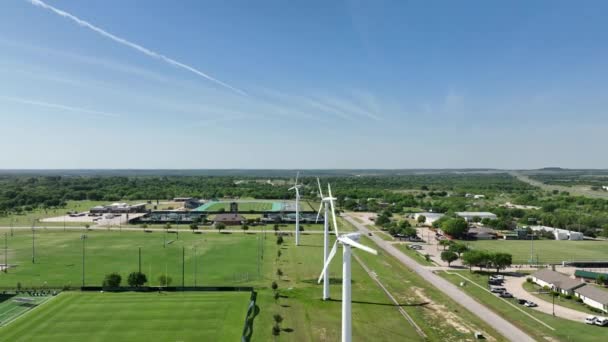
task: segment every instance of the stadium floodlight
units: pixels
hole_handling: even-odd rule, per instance
[[[321,185],[318,177],[317,179],[319,194],[321,201],[316,220],[318,222],[322,209],[324,209],[324,251],[324,256],[323,260],[324,264],[327,262],[329,254],[329,214],[330,202],[336,199],[331,197],[326,197],[323,195]],[[323,278],[323,295],[322,299],[327,301],[330,297],[330,286],[329,272],[325,272]]]
[[[295,204],[296,208],[296,213],[295,234],[295,245],[299,247],[300,233],[300,227],[299,204],[300,198],[299,189],[300,189],[302,185],[298,184],[299,172],[298,172],[293,186],[287,190],[290,190],[288,191],[295,190],[296,196],[296,202]]]
[[[342,342],[352,342],[352,337],[351,290],[351,248],[355,247],[372,254],[377,255],[377,251],[358,242],[361,235],[360,233],[353,233],[341,235],[338,234],[337,222],[335,214],[335,209],[331,192],[331,188],[328,184],[329,199],[332,217],[337,238],[329,254],[328,258],[325,262],[320,276],[317,283],[320,283],[328,271],[328,267],[337,251],[338,244],[343,245],[343,274],[342,279],[343,281],[342,288]]]

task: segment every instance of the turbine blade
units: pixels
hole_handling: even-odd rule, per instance
[[[292,187],[291,187],[287,190],[290,191],[296,189],[296,187],[294,186]]]
[[[336,217],[335,212],[335,208],[333,200],[333,196],[331,191],[331,187],[329,183],[328,184],[328,188],[329,198],[331,209],[332,216],[335,232],[336,237],[340,236],[339,235]]]
[[[372,254],[377,255],[377,251],[371,248],[361,244],[353,240],[347,236],[341,236],[340,239],[341,242],[352,246],[365,251]]]
[[[324,196],[323,195],[321,186],[319,178],[317,176],[317,181],[318,185],[319,193],[321,197],[322,200]]]
[[[321,202],[320,205],[316,219],[315,223],[318,223],[319,218],[321,213],[321,211],[323,207],[323,202]]]
[[[324,265],[323,269],[318,280],[318,282],[319,284],[322,280],[324,275],[328,268],[331,261],[335,255],[337,250],[338,242],[340,241],[336,240],[328,256],[328,258]]]

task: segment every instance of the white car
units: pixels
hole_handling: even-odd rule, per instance
[[[524,306],[529,307],[535,307],[538,305],[535,303],[530,301],[526,301],[524,304]]]
[[[597,319],[597,317],[595,316],[587,316],[585,319],[585,323],[588,324],[592,325],[596,323]]]
[[[596,317],[596,319],[595,324],[599,326],[604,326],[608,325],[608,318],[604,317]]]

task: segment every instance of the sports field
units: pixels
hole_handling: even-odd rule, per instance
[[[0,341],[43,341],[47,342],[62,341],[239,341],[241,336],[249,300],[250,294],[243,292],[213,292],[113,293],[84,293],[72,292],[60,294],[38,308],[19,318],[9,325],[0,329]]]
[[[258,236],[251,234],[239,234],[238,239],[231,236],[237,234],[194,234],[189,231],[182,232],[178,235],[157,231],[146,233],[142,231],[87,231],[85,242],[85,284],[91,286],[100,286],[106,273],[118,272],[126,283],[128,273],[139,270],[139,250],[141,246],[141,269],[149,279],[148,285],[158,286],[158,277],[165,273],[173,279],[172,285],[182,286],[182,249],[184,248],[184,264],[185,286],[193,286],[196,277],[197,285],[240,285],[250,283],[258,278]],[[8,264],[12,265],[7,274],[0,274],[0,287],[15,287],[19,282],[23,288],[36,287],[48,287],[61,288],[65,286],[78,287],[82,285],[83,242],[81,235],[85,232],[80,230],[69,231],[37,229],[35,233],[35,263],[32,263],[32,230],[15,230],[13,237],[8,234]],[[4,233],[0,230],[0,239],[4,240]],[[0,261],[4,263],[3,252]]]
[[[15,295],[0,294],[0,327],[1,327],[10,323],[17,317],[34,308],[52,297],[49,296],[39,297],[30,296],[25,294]],[[25,299],[21,301],[20,299]]]
[[[562,261],[580,260],[581,261],[604,261],[608,260],[608,241],[566,241],[544,240],[533,241],[534,255],[542,263],[548,262],[553,263],[558,263]],[[482,250],[506,252],[512,254],[514,263],[528,263],[531,253],[531,241],[505,240],[485,240],[481,241],[476,241],[464,242],[473,248]]]
[[[273,210],[273,206],[274,202],[238,202],[238,209],[240,212],[253,211],[269,211]],[[227,212],[230,211],[230,202],[209,202],[200,207],[195,210],[200,211],[206,211],[213,212],[222,211],[222,210]]]

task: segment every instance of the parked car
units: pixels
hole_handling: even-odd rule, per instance
[[[596,323],[597,319],[597,317],[595,316],[587,316],[584,321],[587,325],[588,324],[592,325]]]
[[[499,296],[503,298],[513,298],[513,295],[508,292],[504,291],[500,293],[499,292]]]
[[[518,304],[523,305],[525,305],[528,301],[524,299],[517,299]]]
[[[489,279],[488,284],[493,285],[503,285],[503,281],[501,280],[490,280]]]
[[[530,301],[526,301],[524,304],[524,306],[529,307],[536,307],[539,306],[535,303]]]
[[[418,245],[410,245],[409,247],[412,249],[417,250],[421,250],[422,248],[422,246]]]
[[[596,317],[596,319],[595,324],[599,326],[604,326],[608,325],[608,318],[604,317]]]
[[[506,291],[507,290],[503,287],[497,286],[491,286],[490,291],[493,293],[501,293]]]

